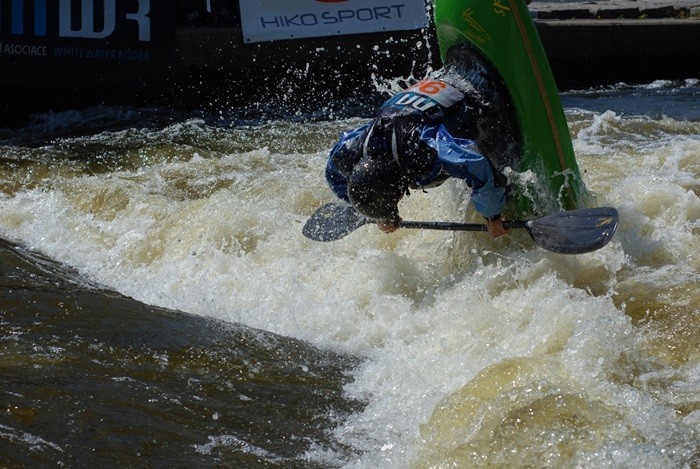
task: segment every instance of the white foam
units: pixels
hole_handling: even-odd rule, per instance
[[[584,409],[600,409],[600,416],[589,426],[600,435],[575,448],[567,463],[588,466],[646,461],[655,464],[680,458],[689,441],[682,435],[697,424],[697,418],[680,419],[670,408],[674,403],[647,389],[656,372],[677,384],[679,400],[695,389],[693,384],[683,385],[674,368],[661,366],[647,347],[647,332],[633,324],[619,295],[644,285],[694,284],[698,270],[700,202],[697,196],[699,139],[684,122],[678,139],[665,129],[673,123],[633,121],[611,112],[584,117],[575,145],[587,183],[602,205],[618,206],[622,215],[619,232],[608,247],[587,256],[562,257],[536,248],[522,231],[497,241],[480,234],[404,230],[388,236],[367,225],[338,243],[316,243],[301,236],[301,225],[317,206],[333,199],[322,178],[327,148],[303,152],[277,152],[263,146],[249,151],[225,152],[194,146],[176,158],[161,159],[141,167],[102,174],[54,176],[43,184],[0,199],[0,235],[26,244],[72,266],[91,279],[145,302],[243,324],[302,339],[319,346],[366,357],[345,392],[367,402],[367,407],[337,429],[337,438],[363,454],[356,465],[403,467],[442,454],[435,444],[448,426],[467,439],[479,437],[486,428],[540,400],[573,399]],[[404,218],[463,221],[466,204],[462,186],[451,182],[428,194],[415,193],[401,203]],[[523,371],[503,393],[473,401],[479,419],[464,417],[455,405],[475,380],[503,379],[498,367],[521,362]],[[206,452],[218,445],[243,445],[224,435],[197,449]],[[330,141],[350,123],[322,124]],[[284,134],[319,131],[312,125],[285,126]],[[186,127],[189,133],[213,134],[199,121]],[[617,376],[643,369],[638,382],[627,383]],[[533,448],[554,461],[553,446]],[[280,126],[267,129],[270,141],[280,137]],[[696,368],[688,367],[687,379],[696,379]],[[676,292],[678,304],[688,300],[683,292]],[[316,457],[327,462],[327,453]]]

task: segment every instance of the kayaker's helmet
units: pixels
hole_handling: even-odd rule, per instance
[[[407,145],[407,140],[418,138],[415,116],[383,116],[376,118],[364,137],[360,161],[354,166],[348,180],[348,197],[359,213],[368,218],[385,222],[395,222],[399,220],[398,202],[408,190],[411,171],[423,165],[422,158],[416,157]]]
[[[348,195],[351,202],[357,211],[366,217],[374,220],[386,222],[394,222],[399,220],[398,203],[406,190],[406,182],[397,165],[392,160],[373,158],[362,158],[354,168],[348,182]]]

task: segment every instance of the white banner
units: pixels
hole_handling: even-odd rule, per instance
[[[303,38],[389,31],[421,29],[428,26],[428,17],[425,0],[240,0],[240,8],[244,39],[245,43],[273,40]]]

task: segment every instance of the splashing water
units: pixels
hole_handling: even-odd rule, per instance
[[[142,302],[261,329],[308,342],[320,348],[361,358],[344,393],[366,405],[328,431],[351,452],[334,454],[320,447],[305,456],[321,464],[367,467],[500,466],[583,467],[679,467],[696,465],[699,455],[700,327],[700,122],[696,119],[596,110],[610,94],[626,103],[624,94],[607,91],[605,96],[572,95],[565,100],[576,152],[588,188],[600,204],[618,207],[622,219],[614,240],[602,250],[582,256],[560,256],[536,248],[525,234],[515,233],[495,241],[479,234],[403,230],[388,236],[369,226],[336,243],[316,243],[301,236],[302,223],[320,205],[333,199],[322,178],[325,159],[339,132],[360,124],[359,119],[311,123],[271,122],[260,125],[214,126],[199,118],[176,119],[168,125],[124,129],[55,139],[36,146],[12,143],[2,146],[0,234],[72,267],[88,279]],[[468,196],[458,184],[447,183],[429,194],[412,194],[400,208],[409,219],[461,221],[469,211]],[[266,457],[260,446],[229,435],[213,435],[197,447],[203,452],[228,445]]]

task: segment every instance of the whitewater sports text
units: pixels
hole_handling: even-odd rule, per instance
[[[129,49],[124,50],[102,49],[82,48],[56,47],[53,52],[53,56],[61,58],[84,59],[118,60],[135,61],[150,61],[150,53],[146,51],[133,50]]]
[[[44,57],[52,56],[57,58],[76,59],[116,60],[123,61],[140,61],[145,62],[151,59],[150,52],[130,49],[100,49],[90,48],[60,47],[50,48],[44,45],[33,45],[10,43],[0,43],[0,54],[7,55]]]

